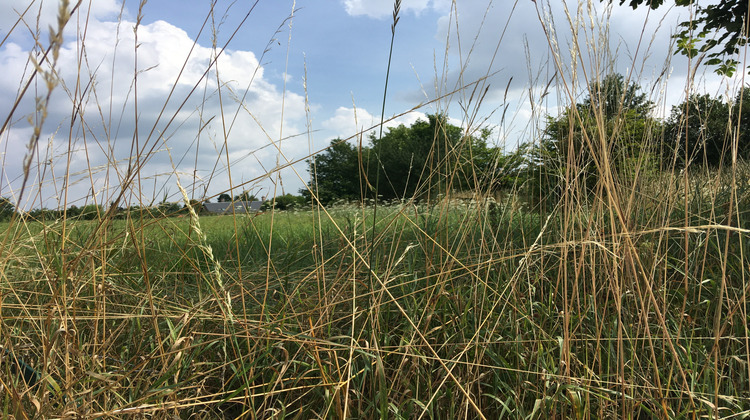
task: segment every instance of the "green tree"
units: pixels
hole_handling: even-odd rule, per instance
[[[69,218],[74,218],[80,216],[81,212],[81,208],[75,205],[71,205],[67,210],[65,215]]]
[[[157,208],[160,215],[165,216],[172,216],[176,215],[180,213],[184,206],[177,202],[172,203],[170,202],[162,202]]]
[[[316,194],[321,203],[328,204],[337,200],[359,200],[363,198],[373,198],[376,191],[379,200],[408,199],[413,197],[421,199],[432,199],[451,190],[475,189],[478,183],[485,183],[494,176],[496,151],[487,146],[487,138],[492,134],[490,130],[481,130],[475,135],[467,135],[462,128],[449,124],[446,115],[429,115],[427,121],[420,119],[408,127],[403,125],[389,129],[381,138],[370,135],[370,146],[359,149],[348,143],[335,139],[327,150],[307,162],[312,178],[309,188]],[[308,200],[311,196],[306,189],[302,193]]]
[[[255,201],[258,199],[253,195],[251,194],[247,191],[243,191],[242,193],[236,196],[235,195],[234,201]]]
[[[579,110],[592,116],[599,114],[607,120],[611,120],[621,115],[622,111],[632,112],[636,118],[648,118],[653,107],[653,103],[649,101],[638,85],[632,82],[628,83],[621,74],[613,73],[606,76],[600,81],[594,81],[589,90],[589,95],[582,103],[578,105]]]
[[[0,197],[0,221],[6,221],[11,219],[15,211],[15,207],[13,203],[10,199],[4,197]]]
[[[205,208],[202,202],[198,200],[194,199],[190,199],[192,200],[189,200],[189,206],[193,209],[196,214],[200,215],[205,213]],[[182,214],[189,214],[189,211],[188,204],[184,204],[181,210]]]
[[[722,0],[712,4],[698,4],[693,0],[675,0],[674,3],[679,6],[695,5],[695,13],[692,19],[680,23],[681,31],[675,35],[677,42],[677,52],[681,53],[690,57],[697,57],[705,52],[707,59],[706,64],[717,67],[715,71],[719,74],[731,77],[739,63],[734,59],[740,52],[741,47],[746,46],[748,31],[748,0]],[[634,9],[644,5],[656,9],[664,4],[665,0],[619,0],[620,5],[627,3]]]
[[[651,163],[653,142],[657,136],[659,124],[650,114],[653,105],[634,83],[627,83],[620,74],[612,74],[589,86],[589,95],[582,102],[568,108],[558,117],[548,117],[542,143],[531,151],[529,161],[530,178],[535,180],[533,194],[538,197],[545,196],[557,200],[559,191],[556,187],[564,180],[576,185],[582,190],[593,192],[603,171],[610,171],[622,181],[632,176],[636,167],[646,162]]]
[[[709,95],[692,95],[681,104],[673,107],[670,117],[666,120],[664,141],[661,147],[662,166],[669,167],[673,164],[678,167],[684,167],[696,163],[714,167],[730,161],[733,142],[737,140],[738,157],[744,159],[750,158],[750,118],[747,111],[750,106],[750,99],[740,91],[732,105],[719,98],[714,98]]]
[[[526,143],[520,145],[517,149],[509,153],[501,153],[498,149],[486,148],[488,156],[483,157],[486,163],[480,166],[482,176],[480,180],[480,185],[484,186],[488,186],[490,190],[495,191],[513,188],[517,188],[523,186],[527,181],[529,163],[529,158],[532,148],[530,144]]]
[[[231,202],[232,200],[231,196],[230,195],[226,193],[223,193],[219,195],[217,201],[220,202]]]
[[[360,200],[362,195],[360,187],[360,162],[357,148],[347,142],[337,139],[332,141],[328,148],[313,159],[307,160],[308,168],[312,178],[308,187],[299,191],[306,200],[311,200],[310,189],[321,203],[327,205],[338,200],[346,200],[353,201]],[[369,148],[363,148],[363,154],[369,154]]]
[[[105,213],[100,205],[89,204],[84,206],[80,208],[80,218],[83,220],[95,220]]]
[[[738,157],[746,160],[750,160],[750,96],[743,88],[738,92],[734,102],[732,115],[738,120],[734,128],[738,127],[737,134],[737,147]]]
[[[390,129],[379,139],[373,135],[370,139],[373,145],[369,163],[370,169],[369,174],[373,184],[377,186],[377,193],[379,198],[387,200],[414,196],[418,186],[423,185],[435,184],[436,180],[444,177],[445,165],[441,168],[441,161],[445,154],[445,141],[441,141],[435,119],[429,122],[419,120],[410,127],[403,125]],[[446,138],[453,134],[449,128],[445,134]]]
[[[485,172],[491,168],[493,153],[487,146],[486,140],[490,134],[490,130],[483,130],[474,136],[465,134],[463,129],[448,123],[446,115],[428,115],[428,121],[418,120],[409,127],[402,125],[391,129],[380,139],[372,137],[372,154],[370,158],[369,180],[377,180],[379,197],[386,200],[407,198],[432,199],[451,190],[461,190],[475,188],[477,180],[486,178]]]
[[[27,216],[34,220],[39,221],[52,220],[56,220],[61,219],[62,215],[60,210],[55,210],[44,208],[34,209],[28,212]]]
[[[304,207],[308,203],[307,199],[303,196],[299,196],[291,194],[283,194],[285,195],[276,196],[274,201],[269,200],[264,203],[263,211],[270,209],[272,204],[275,204],[275,208],[278,210],[286,210],[299,209]]]

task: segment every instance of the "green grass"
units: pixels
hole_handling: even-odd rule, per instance
[[[346,409],[365,417],[379,416],[385,404],[388,415],[409,418],[424,412],[436,417],[454,417],[467,410],[467,395],[486,418],[539,416],[605,417],[623,412],[666,412],[675,417],[712,412],[714,392],[737,397],[720,400],[720,411],[747,410],[746,341],[742,273],[741,234],[714,229],[689,234],[693,258],[703,264],[688,264],[690,288],[684,293],[683,232],[649,232],[648,226],[637,227],[631,250],[612,255],[624,239],[603,230],[588,240],[563,241],[581,227],[551,214],[547,220],[508,201],[500,204],[448,200],[434,205],[392,205],[379,210],[376,238],[371,240],[371,209],[349,206],[329,208],[328,214],[308,211],[268,213],[249,217],[199,217],[200,231],[190,218],[112,220],[105,229],[97,221],[69,221],[63,242],[60,223],[27,222],[15,239],[15,263],[7,259],[1,296],[5,345],[38,369],[48,392],[36,390],[35,398],[64,399],[67,407],[124,409],[141,406],[147,411],[203,412],[206,416],[257,413],[277,407],[290,415],[308,416],[327,411],[336,418]],[[589,212],[588,229],[605,228],[612,222]],[[650,271],[633,273],[623,257],[637,260]],[[92,245],[90,233],[97,228],[108,233]],[[5,399],[6,411],[27,399]],[[368,254],[374,255],[372,276],[367,268]],[[722,266],[727,275],[722,285],[717,276]],[[722,265],[722,247],[732,249]],[[5,233],[22,224],[3,224]],[[66,254],[54,253],[65,242]]]
[[[602,162],[590,189],[576,179],[579,167],[553,168],[560,188],[544,197],[534,185],[515,185],[497,194],[488,184],[473,191],[450,191],[458,173],[443,179],[425,179],[422,193],[435,186],[449,197],[418,203],[411,200],[376,206],[354,203],[292,211],[271,211],[255,215],[155,217],[136,211],[124,214],[101,213],[96,220],[34,220],[19,216],[0,225],[0,418],[374,418],[645,419],[742,418],[750,414],[750,335],[747,331],[750,213],[750,166],[744,161],[722,169],[656,170],[636,155],[626,175]],[[557,62],[558,94],[562,103],[577,77]],[[467,136],[482,102],[461,103]],[[580,15],[557,28],[579,25],[589,17]],[[607,138],[581,144],[594,149],[606,146]],[[581,64],[591,71],[602,63]],[[606,157],[607,148],[591,154]],[[53,71],[41,75],[54,82]],[[123,191],[134,186],[123,181]]]

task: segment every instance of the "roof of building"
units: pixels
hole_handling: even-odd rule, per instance
[[[234,211],[236,213],[250,213],[259,211],[262,205],[262,201],[234,201],[232,202],[204,203],[204,206],[207,211],[218,214],[230,214]]]

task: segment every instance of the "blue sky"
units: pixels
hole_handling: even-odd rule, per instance
[[[379,122],[390,39],[392,0],[216,1],[212,17],[210,0],[150,0],[143,5],[136,50],[133,30],[139,11],[139,1],[83,0],[68,26],[55,72],[60,82],[52,94],[21,204],[23,208],[111,202],[128,179],[125,200],[129,204],[180,200],[179,183],[195,198],[214,196],[233,187],[234,195],[246,188],[258,196],[297,192],[307,180],[304,162],[286,166],[324,148],[335,137],[347,138]],[[558,111],[558,102],[566,104],[562,83],[616,70],[640,82],[663,115],[684,96],[689,62],[670,53],[670,34],[686,9],[638,10],[592,2],[593,9],[573,1],[404,0],[398,22],[385,113],[390,125],[409,124],[428,113],[447,112],[455,124],[478,126],[493,127],[493,143],[504,148],[538,139],[541,118]],[[0,38],[7,37],[0,47],[0,92],[8,99],[0,108],[4,120],[30,73],[29,57],[38,54],[33,41],[35,31],[42,46],[48,45],[48,26],[56,23],[57,1],[7,0],[0,3]],[[24,174],[23,158],[28,155],[35,117],[35,97],[45,98],[46,86],[39,78],[21,101],[2,137],[3,167],[0,194],[18,200]],[[739,81],[722,79],[699,67],[693,86],[703,92],[732,94]],[[571,27],[576,28],[583,53],[571,66]],[[471,89],[476,83],[487,95],[479,108]],[[135,139],[144,151],[139,162],[131,156]],[[140,177],[128,178],[127,167],[141,164]],[[29,3],[31,7],[19,26],[7,35]],[[554,50],[563,66],[562,74],[555,71]],[[449,97],[429,102],[462,86],[469,85]],[[550,47],[544,28],[556,39]],[[551,78],[550,94],[540,99]]]

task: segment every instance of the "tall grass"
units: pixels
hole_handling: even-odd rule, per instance
[[[580,184],[575,160],[558,168],[561,198],[546,208],[527,185],[517,185],[499,197],[486,186],[470,192],[451,190],[455,178],[480,176],[453,170],[436,200],[416,202],[412,199],[377,207],[361,202],[327,208],[314,201],[310,209],[262,214],[207,217],[197,215],[188,204],[194,192],[177,185],[190,211],[185,217],[151,217],[137,210],[116,218],[116,207],[133,199],[147,207],[140,193],[144,164],[157,151],[153,141],[133,135],[133,157],[108,206],[90,222],[70,217],[35,220],[21,213],[0,226],[0,409],[3,418],[526,418],[741,418],[750,414],[750,354],[747,305],[749,259],[745,252],[750,224],[750,166],[738,161],[720,171],[698,169],[657,171],[640,155],[630,156],[633,170],[624,175],[612,166],[608,137],[588,138],[584,144],[603,159],[596,166],[600,182],[593,192]],[[556,81],[530,100],[538,108],[554,88],[561,104],[574,104],[578,94],[612,70],[612,52],[597,47],[607,43],[605,23],[583,4],[552,21],[539,1],[539,21],[548,36],[552,73],[540,78]],[[54,62],[69,18],[67,1],[60,1],[60,18],[48,44],[38,41],[52,57],[32,61],[31,79],[43,80],[20,191],[12,191],[19,201],[70,171],[72,151],[45,161],[34,155],[44,134],[51,90],[59,88]],[[477,129],[485,79],[439,93],[441,106],[448,108],[451,94],[470,95],[460,106],[467,137]],[[569,28],[577,35],[569,51],[560,46],[558,36]],[[228,105],[221,115],[200,117],[228,123],[232,117]],[[428,189],[436,172],[426,167],[421,180]],[[93,41],[79,30],[76,43],[82,48]],[[529,142],[539,142],[541,130],[529,130]],[[98,117],[79,115],[81,126]],[[138,72],[131,76],[136,100]],[[83,100],[82,95],[72,95],[73,108]],[[635,71],[626,77],[638,81],[641,76]]]

